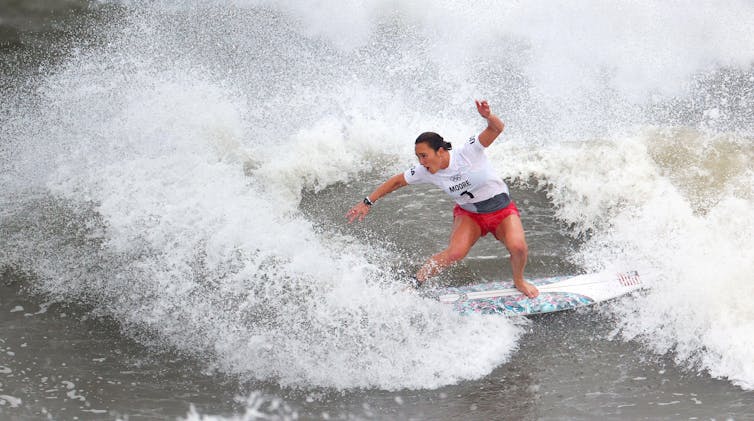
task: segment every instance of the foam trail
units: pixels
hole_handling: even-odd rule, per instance
[[[18,152],[17,159],[32,168],[41,162],[34,152],[43,149],[50,164],[43,176],[41,192],[18,190],[22,197],[4,217],[3,263],[34,273],[36,290],[58,299],[81,302],[119,321],[125,332],[155,346],[178,350],[243,379],[271,380],[293,387],[323,386],[336,388],[377,387],[384,389],[434,387],[482,376],[507,359],[520,332],[510,321],[499,319],[460,318],[446,307],[395,290],[396,278],[380,268],[382,262],[395,259],[385,251],[368,247],[333,233],[318,233],[297,209],[301,188],[348,179],[348,172],[332,172],[327,164],[353,165],[346,154],[310,163],[294,159],[274,162],[277,154],[268,155],[271,144],[248,126],[254,100],[214,79],[200,67],[184,61],[165,69],[139,48],[144,38],[117,47],[114,55],[98,49],[72,58],[43,82],[39,109],[27,118],[34,121],[33,131],[19,132],[34,146]],[[280,134],[275,142],[316,142],[315,155],[332,140],[328,136],[316,137],[317,128]],[[468,361],[448,368],[446,361]],[[14,231],[15,226],[26,226],[28,230]]]

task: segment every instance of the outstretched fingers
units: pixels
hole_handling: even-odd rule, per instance
[[[369,213],[369,207],[362,203],[360,203],[350,209],[345,216],[348,218],[348,222],[349,224],[358,218],[360,222],[364,220],[365,216]]]

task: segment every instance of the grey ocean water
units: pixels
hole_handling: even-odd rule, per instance
[[[754,71],[746,48],[753,36],[745,27],[754,11],[748,4],[721,6],[705,3],[697,14],[677,5],[623,4],[618,12],[588,1],[583,8],[427,2],[408,7],[389,2],[323,3],[317,8],[274,2],[221,4],[210,2],[0,2],[1,131],[0,136],[0,419],[754,419],[754,310],[747,298],[752,290]],[[380,201],[363,224],[345,225],[345,210],[386,177],[411,165],[414,133],[434,128],[456,142],[484,128],[471,100],[484,95],[509,126],[489,154],[505,178],[520,209],[530,249],[528,277],[640,266],[659,274],[650,292],[592,308],[525,319],[459,318],[434,303],[400,291],[402,279],[448,240],[452,202],[428,186],[408,187]],[[434,285],[461,284],[509,277],[507,255],[497,242],[485,237],[465,261],[433,281]],[[619,17],[635,24],[609,24]]]

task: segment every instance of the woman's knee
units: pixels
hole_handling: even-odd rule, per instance
[[[454,247],[456,248],[450,248],[446,249],[445,253],[447,258],[450,263],[454,263],[461,260],[465,258],[469,251],[469,249]]]
[[[506,244],[506,246],[511,255],[522,256],[528,256],[528,247],[524,239],[516,239],[516,240],[508,241]]]

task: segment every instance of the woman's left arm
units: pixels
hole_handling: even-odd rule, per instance
[[[487,120],[488,124],[484,131],[479,134],[479,141],[485,148],[492,144],[495,139],[503,132],[505,126],[501,119],[491,112],[489,105],[486,100],[478,101],[480,100],[475,100],[478,112],[481,116]]]

